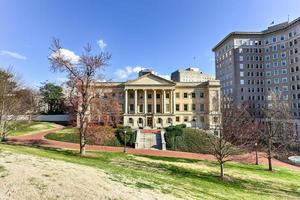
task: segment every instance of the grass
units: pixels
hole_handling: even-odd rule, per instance
[[[53,133],[51,133],[45,136],[45,138],[53,140],[63,141],[66,142],[79,143],[79,135],[78,128],[71,127],[67,127],[63,129]]]
[[[16,126],[15,130],[9,132],[9,135],[12,136],[16,136],[25,135],[35,131],[45,130],[49,129],[54,128],[54,124],[53,123],[45,122],[38,122],[18,121],[20,122],[16,122]]]
[[[1,150],[44,157],[98,168],[105,171],[114,180],[120,182],[129,187],[134,187],[138,190],[140,188],[159,191],[165,193],[170,193],[178,198],[189,199],[299,199],[300,193],[300,171],[293,171],[283,168],[277,168],[272,172],[267,171],[264,166],[249,165],[230,162],[225,165],[226,180],[221,181],[218,176],[219,169],[217,163],[210,161],[201,161],[189,159],[131,155],[121,153],[99,152],[87,152],[86,156],[82,157],[77,152],[58,149],[30,147],[26,146],[7,144],[1,143],[0,148]]]

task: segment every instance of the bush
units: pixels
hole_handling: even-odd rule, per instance
[[[209,138],[211,137],[216,137],[202,130],[197,129],[185,128],[185,126],[179,125],[177,126],[171,126],[167,128],[166,127],[166,132],[165,136],[167,148],[171,150],[198,153],[210,153],[211,144],[209,140],[213,138]]]
[[[121,145],[116,137],[115,132],[116,131],[113,127],[109,126],[103,126],[96,124],[89,124],[89,126],[87,130],[87,143],[90,144],[100,145],[117,146],[121,146]]]
[[[126,126],[120,126],[116,131],[116,137],[121,144],[124,145],[125,141],[125,136],[124,132],[126,129],[126,145],[129,146],[134,147],[135,142],[136,138],[136,132],[135,132],[130,128],[132,127]]]

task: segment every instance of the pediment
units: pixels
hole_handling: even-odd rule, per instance
[[[153,74],[148,74],[141,76],[134,80],[131,80],[125,83],[125,85],[169,85],[171,86],[176,84],[174,82],[163,78],[155,75]]]

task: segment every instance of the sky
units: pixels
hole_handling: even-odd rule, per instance
[[[198,67],[206,73],[214,75],[215,71],[213,48],[219,41],[232,31],[260,31],[266,29],[272,21],[276,23],[287,21],[289,16],[290,20],[300,17],[300,0],[225,0],[140,0],[9,0],[0,0],[0,68],[6,68],[12,66],[14,71],[21,77],[25,85],[35,87],[46,81],[60,83],[65,80],[65,74],[51,72],[48,59],[52,38],[58,38],[69,54],[76,56],[81,54],[84,46],[88,43],[92,45],[94,54],[102,51],[109,52],[112,56],[109,66],[105,68],[104,74],[106,80],[121,81],[136,78],[139,69],[148,68],[154,70],[157,74],[167,78],[173,71],[193,66]]]

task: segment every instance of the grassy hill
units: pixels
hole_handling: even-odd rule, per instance
[[[218,166],[215,162],[186,159],[131,155],[120,153],[96,152],[88,152],[86,157],[82,157],[73,151],[54,149],[39,148],[14,145],[1,144],[0,145],[1,151],[6,151],[19,154],[26,154],[59,160],[91,167],[103,170],[110,175],[111,179],[116,182],[121,183],[126,187],[135,188],[138,193],[140,188],[171,195],[174,197],[185,199],[299,199],[300,193],[300,171],[293,171],[283,168],[276,168],[274,172],[268,172],[264,166],[259,166],[236,163],[233,162],[226,164],[225,169],[226,180],[221,181],[218,176],[219,171]]]

